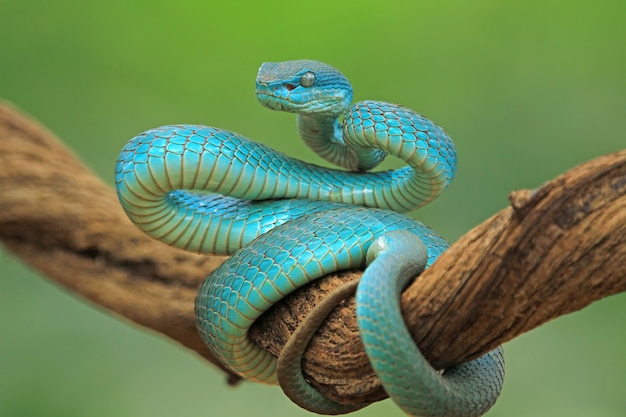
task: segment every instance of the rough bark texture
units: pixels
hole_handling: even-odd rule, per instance
[[[471,359],[553,318],[580,309],[594,301],[626,290],[626,150],[599,158],[575,168],[534,191],[520,191],[510,195],[511,205],[463,236],[403,294],[402,304],[408,326],[421,351],[435,366],[444,367]],[[196,290],[207,274],[223,261],[223,257],[193,255],[151,240],[136,229],[124,215],[111,188],[94,176],[51,134],[6,104],[0,103],[0,239],[5,248],[61,285],[124,318],[164,334],[195,351],[219,367],[202,344],[194,328],[193,305]],[[302,366],[313,383],[330,396],[346,402],[374,401],[385,396],[364,355],[355,322],[353,300],[337,308],[309,347]],[[327,277],[296,292],[263,316],[250,333],[256,342],[277,354],[294,328],[320,297],[346,279],[358,278],[358,272],[346,272]],[[227,373],[232,383],[237,378]]]

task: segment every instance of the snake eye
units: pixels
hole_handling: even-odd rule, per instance
[[[316,77],[315,73],[311,71],[308,71],[302,75],[300,79],[300,85],[303,87],[310,87],[315,83]]]

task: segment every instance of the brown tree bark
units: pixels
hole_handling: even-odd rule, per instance
[[[626,290],[626,150],[592,160],[533,190],[512,193],[510,206],[467,233],[403,293],[402,304],[406,322],[419,348],[434,365],[444,367],[471,359],[555,317],[581,309],[592,302]],[[111,188],[93,175],[55,136],[5,103],[0,105],[0,240],[5,248],[62,286],[120,316],[172,338],[220,366],[205,349],[194,328],[193,305],[196,290],[207,274],[223,261],[223,257],[190,254],[154,241],[142,234],[127,220]],[[354,316],[353,301],[338,306],[313,341],[302,363],[305,371],[313,383],[330,396],[347,403],[381,399],[385,395],[368,364],[360,342]],[[255,323],[251,333],[255,341],[277,355],[298,322],[322,296],[344,280],[358,277],[359,272],[343,272],[324,278],[292,294]],[[238,378],[225,371],[233,383]]]

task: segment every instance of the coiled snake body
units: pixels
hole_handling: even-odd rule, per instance
[[[257,77],[257,99],[268,108],[298,113],[298,128],[304,141],[322,157],[350,171],[327,169],[299,161],[231,132],[199,125],[166,126],[145,132],[132,139],[122,150],[115,169],[118,198],[130,219],[147,234],[166,243],[199,253],[234,254],[206,278],[196,298],[196,321],[199,332],[211,352],[230,369],[248,379],[266,383],[277,383],[276,358],[250,341],[247,330],[262,313],[287,294],[313,280],[335,271],[367,267],[357,289],[357,320],[366,351],[386,391],[407,414],[429,416],[478,416],[490,409],[499,394],[503,379],[503,361],[500,347],[482,357],[439,373],[431,367],[415,347],[402,320],[397,300],[403,287],[447,248],[448,244],[427,226],[400,213],[420,207],[437,197],[451,181],[457,165],[454,144],[440,127],[405,107],[368,100],[351,105],[352,91],[349,82],[338,70],[317,61],[302,60],[262,64]],[[280,384],[292,400],[311,411],[338,415],[361,407],[329,401],[307,384],[300,371],[301,345],[280,356]],[[371,173],[363,172],[377,166],[388,153],[405,160],[409,166],[396,170]],[[302,325],[307,341],[315,325]]]

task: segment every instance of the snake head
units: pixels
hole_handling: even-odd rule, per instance
[[[256,92],[257,98],[262,105],[271,109],[302,114],[328,114],[337,115],[346,111],[352,99],[352,88],[346,77],[333,67],[318,61],[308,60],[296,60],[281,62],[268,62],[261,65],[256,78]]]

